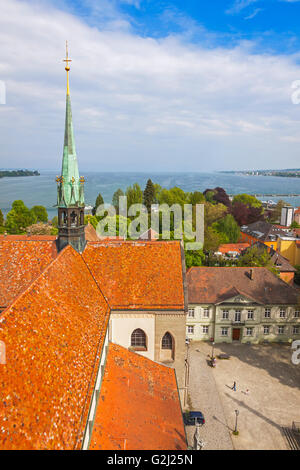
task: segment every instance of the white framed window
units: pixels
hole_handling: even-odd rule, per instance
[[[294,317],[296,318],[300,318],[300,309],[296,309],[294,312]]]
[[[240,322],[241,320],[241,310],[235,310],[235,322]]]
[[[203,311],[203,317],[205,318],[209,318],[209,308],[204,308]]]
[[[253,320],[254,318],[254,310],[252,309],[248,309],[247,314],[248,321],[249,320]]]
[[[228,319],[229,317],[229,310],[223,310],[222,313],[222,318],[224,319]]]
[[[247,327],[246,330],[246,336],[253,336],[253,328]]]
[[[300,333],[300,326],[296,325],[298,326],[293,326],[293,334],[295,335]]]
[[[278,326],[278,334],[284,334],[285,327],[283,326]]]
[[[264,317],[266,318],[270,318],[271,316],[271,308],[265,308]]]
[[[269,335],[270,333],[270,326],[268,325],[264,325],[263,330],[264,335]]]
[[[224,327],[222,327],[221,330],[221,336],[226,337],[224,336],[228,336],[228,328]]]
[[[286,316],[286,309],[284,308],[280,308],[280,318],[285,318]]]
[[[193,318],[195,317],[195,308],[189,308],[188,311],[188,317]]]
[[[194,334],[194,325],[189,325],[188,324],[187,329],[188,334]]]
[[[209,327],[207,326],[202,326],[202,330],[203,334],[208,334],[209,332]]]

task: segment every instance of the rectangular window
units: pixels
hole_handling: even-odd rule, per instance
[[[194,334],[194,325],[188,325],[187,330],[188,333],[190,334]]]
[[[264,314],[265,318],[270,318],[271,316],[271,309],[269,308],[265,308],[265,312]]]
[[[253,328],[247,328],[246,331],[246,335],[248,336],[252,336],[253,334]]]
[[[241,310],[235,310],[235,322],[240,322],[241,320]]]
[[[284,308],[280,308],[280,318],[285,318],[286,314],[286,310]]]
[[[247,311],[248,315],[248,320],[253,320],[254,318],[254,311],[255,310],[251,309]]]
[[[204,309],[203,310],[203,317],[205,318],[209,318],[209,310],[210,309],[206,308]]]
[[[195,314],[195,308],[189,308],[188,313],[188,317],[193,318],[194,318]]]
[[[285,327],[283,326],[279,326],[278,329],[278,334],[284,334],[284,331]]]
[[[224,319],[228,319],[229,317],[229,310],[223,310],[222,313],[222,318]]]
[[[228,328],[221,328],[221,336],[228,336]]]
[[[209,330],[209,327],[207,326],[203,326],[202,328],[203,334],[208,334]]]
[[[298,326],[293,326],[293,334],[295,335],[300,333],[300,327]]]
[[[269,335],[270,331],[270,326],[266,325],[264,325],[264,335]]]
[[[294,315],[295,318],[300,318],[300,310],[296,309],[298,310],[295,310]]]

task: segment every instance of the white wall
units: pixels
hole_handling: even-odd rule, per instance
[[[131,335],[134,330],[138,328],[142,329],[147,336],[147,341],[148,351],[136,351],[140,354],[154,361],[155,335],[155,315],[147,313],[143,314],[136,313],[131,314],[111,313],[111,341],[120,345],[126,348],[130,347]]]

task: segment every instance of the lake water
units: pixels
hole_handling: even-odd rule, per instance
[[[86,205],[94,205],[97,195],[101,193],[106,203],[111,203],[113,193],[120,187],[123,191],[128,186],[136,182],[144,189],[147,179],[151,178],[154,183],[158,183],[168,189],[176,185],[186,191],[203,191],[208,188],[223,187],[230,194],[246,193],[251,194],[300,194],[300,178],[269,177],[240,175],[220,173],[137,173],[107,172],[103,173],[93,172],[85,172],[85,197]],[[41,171],[41,175],[31,177],[1,178],[0,183],[0,207],[4,215],[10,210],[12,202],[17,199],[22,199],[27,206],[40,205],[46,206],[50,220],[58,213],[54,206],[56,202],[56,185],[55,178],[58,172],[46,171]],[[300,206],[300,197],[284,197],[284,200],[294,206]],[[277,201],[278,197],[267,198]]]

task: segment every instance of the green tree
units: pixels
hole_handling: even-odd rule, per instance
[[[204,245],[203,250],[206,252],[213,251],[211,252],[216,252],[220,244],[224,242],[224,236],[222,239],[222,236],[211,227],[205,227],[204,234]]]
[[[123,196],[124,196],[124,192],[120,188],[114,192],[112,199],[112,205],[114,206],[117,213],[118,215],[119,211],[119,198]]]
[[[151,211],[151,205],[154,203],[155,199],[155,188],[151,180],[152,179],[148,179],[143,195],[143,202],[147,209],[148,213],[152,212]]]
[[[234,196],[232,203],[234,204],[238,202],[240,202],[244,204],[244,205],[248,205],[252,207],[258,208],[262,208],[262,202],[259,200],[254,196],[243,193],[244,194],[241,194]]]
[[[193,266],[201,266],[203,265],[205,260],[205,256],[203,252],[203,250],[185,250],[185,255],[186,267],[187,269]]]
[[[289,228],[293,229],[298,228],[300,228],[299,222],[298,224],[296,221],[293,221],[290,226]]]
[[[218,232],[221,234],[225,234],[228,240],[227,244],[228,243],[236,243],[238,240],[240,236],[240,230],[239,226],[232,215],[228,213],[225,217],[219,220],[213,224],[213,228]]]
[[[203,194],[204,193],[198,192],[200,191],[196,191],[191,193],[188,195],[188,202],[193,205],[200,204],[204,203],[205,202],[205,198]]]
[[[54,216],[56,217],[53,217],[52,222],[51,220],[52,226],[52,227],[57,228],[58,226],[58,216]]]
[[[244,252],[244,254],[240,256],[238,262],[238,266],[261,267],[266,267],[273,271],[274,269],[274,265],[271,259],[271,257],[267,250],[268,249],[260,249],[256,246],[252,246]]]
[[[95,215],[97,211],[97,209],[99,206],[104,204],[104,201],[102,195],[99,193],[96,199],[95,204],[95,205],[92,210],[92,214]]]
[[[154,197],[154,203],[159,203],[160,191],[161,193],[162,189],[161,185],[160,185],[156,183],[154,185],[155,194]]]
[[[213,204],[206,202],[205,205],[205,225],[207,226],[211,226],[212,224],[225,216],[227,212],[227,207],[222,204]]]
[[[205,197],[206,201],[212,204],[214,204],[217,202],[214,199],[215,192],[212,190],[206,192]]]
[[[37,205],[32,207],[31,211],[35,214],[37,223],[38,222],[47,222],[48,220],[48,215],[47,211],[45,207],[40,205]]]
[[[13,234],[18,234],[26,232],[26,227],[30,226],[36,222],[36,217],[34,213],[27,208],[22,200],[17,200],[13,202],[11,211],[7,215],[6,223],[5,226],[8,233]]]
[[[172,188],[168,190],[163,188],[159,195],[159,203],[162,204],[168,204],[166,205],[171,206],[174,204],[178,204],[183,208],[184,204],[188,202],[187,194],[180,188],[176,187]]]
[[[0,227],[4,226],[4,217],[2,212],[0,208]]]
[[[127,201],[127,206],[129,209],[131,205],[136,204],[142,204],[143,200],[143,193],[138,183],[136,183],[132,185],[134,186],[129,186],[126,191]]]

